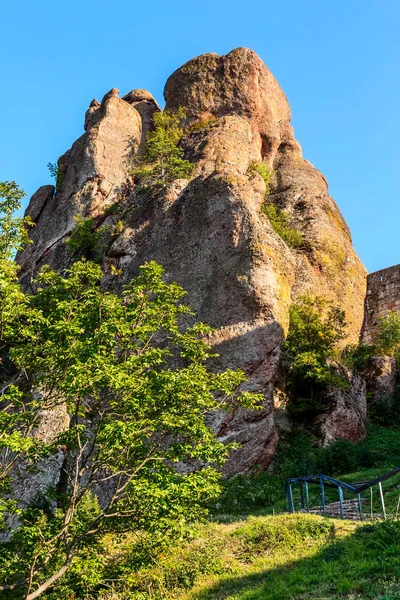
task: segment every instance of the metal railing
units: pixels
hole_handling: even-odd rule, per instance
[[[336,488],[338,492],[340,517],[344,517],[344,492],[346,492],[356,499],[360,518],[362,518],[363,512],[362,508],[363,500],[360,494],[368,489],[371,489],[371,518],[373,514],[372,486],[377,485],[379,490],[380,503],[382,507],[383,519],[387,519],[387,514],[382,483],[400,472],[400,466],[370,481],[350,484],[323,474],[304,476],[286,479],[285,484],[285,494],[287,505],[289,512],[296,512],[295,507],[293,491],[294,486],[298,486],[300,494],[300,506],[302,511],[310,512],[316,500],[320,499],[320,512],[324,514],[328,505],[326,501],[326,488]],[[318,486],[318,491],[314,500],[310,501],[310,486]],[[400,496],[397,504],[396,517],[398,516],[400,501]]]

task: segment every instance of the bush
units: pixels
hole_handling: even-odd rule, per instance
[[[178,146],[185,132],[180,123],[185,117],[184,109],[179,109],[174,114],[168,110],[156,112],[153,117],[154,129],[147,134],[146,149],[143,155],[136,162],[136,167],[132,173],[136,182],[142,188],[157,186],[166,186],[176,179],[190,177],[193,170],[194,165],[183,158],[183,149]]]
[[[270,475],[265,472],[250,475],[238,475],[230,479],[223,481],[222,488],[222,492],[217,502],[212,508],[214,514],[246,514],[255,510],[262,510],[269,506],[271,506],[282,499],[283,493],[283,481],[278,477]]]
[[[289,247],[294,248],[300,248],[303,243],[303,238],[299,230],[290,226],[287,215],[284,211],[280,209],[271,202],[264,202],[261,208],[262,212],[269,218],[271,225],[274,230]]]
[[[96,262],[100,262],[104,255],[111,240],[118,236],[123,227],[122,221],[119,221],[113,226],[104,225],[96,228],[95,220],[91,217],[87,218],[80,216],[74,218],[76,225],[66,243],[71,253],[92,260]]]
[[[255,173],[259,174],[262,178],[266,186],[265,199],[270,193],[270,182],[273,171],[269,169],[266,164],[262,163],[252,162],[247,169],[247,173],[251,175]]]
[[[49,171],[51,176],[54,178],[55,182],[56,191],[59,192],[61,191],[63,183],[63,174],[59,167],[57,163],[53,163],[49,162],[47,165]]]
[[[93,218],[84,218],[81,216],[76,216],[74,219],[76,223],[75,227],[66,243],[71,253],[80,254],[88,259],[95,249],[98,241],[98,233],[95,228],[95,222]]]
[[[263,518],[253,518],[234,532],[235,537],[239,537],[241,541],[240,557],[251,561],[257,556],[279,550],[292,550],[302,545],[310,539],[325,542],[333,535],[334,529],[333,523],[321,517],[304,514],[294,514]]]

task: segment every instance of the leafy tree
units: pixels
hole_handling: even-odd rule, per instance
[[[29,242],[29,230],[33,223],[30,217],[18,217],[14,215],[21,207],[21,201],[25,194],[15,182],[0,182],[0,377],[6,361],[8,340],[14,327],[19,327],[19,319],[25,309],[25,299],[17,282],[18,267],[13,260],[14,254]]]
[[[52,163],[50,162],[46,164],[51,176],[55,181],[56,191],[59,192],[61,191],[63,182],[63,173],[60,169],[57,163]]]
[[[291,360],[289,375],[292,393],[300,409],[300,413],[318,412],[322,406],[321,401],[324,392],[328,386],[345,386],[346,382],[332,363],[338,358],[340,342],[346,337],[345,329],[346,325],[345,314],[338,306],[322,297],[313,297],[306,295],[299,298],[290,308],[290,319],[289,330],[286,342],[286,349],[290,356]],[[295,403],[292,408],[296,409]]]
[[[0,433],[2,496],[0,507],[6,528],[10,518],[19,525],[0,549],[0,589],[5,597],[31,600],[71,578],[85,578],[93,586],[102,584],[95,570],[105,559],[99,550],[103,533],[134,530],[137,536],[146,531],[182,532],[185,522],[205,515],[205,505],[219,493],[220,472],[216,469],[227,457],[230,448],[217,441],[205,421],[205,414],[215,409],[235,410],[238,405],[251,407],[262,400],[262,396],[238,391],[246,376],[240,371],[210,372],[205,363],[212,354],[204,339],[210,331],[205,324],[183,325],[192,313],[182,302],[185,291],[175,283],[164,283],[162,267],[153,262],[142,266],[138,277],[125,286],[120,297],[101,287],[102,271],[98,265],[82,260],[74,263],[64,277],[44,268],[35,283],[36,293],[25,296],[14,280],[10,283],[18,293],[17,301],[2,316],[2,336],[12,367],[12,379],[3,388]],[[61,450],[65,453],[59,486],[31,506],[20,506],[8,495],[17,464],[27,469],[43,469],[43,459]],[[43,443],[36,434],[42,414],[56,409],[65,404],[70,416],[70,426],[51,443]],[[13,241],[3,245],[5,259],[0,264],[0,281],[4,281],[11,263],[12,247],[19,247],[25,232],[25,221],[18,221]],[[5,230],[10,228],[10,214],[5,220]],[[5,239],[6,232],[0,231],[0,240]]]
[[[179,178],[189,178],[193,169],[193,164],[183,158],[183,149],[179,147],[179,143],[185,133],[181,123],[185,116],[185,111],[180,108],[174,113],[168,110],[156,112],[153,117],[154,130],[147,132],[146,148],[143,155],[137,162],[137,166],[133,172],[133,176],[142,188],[153,186],[164,186]]]
[[[381,318],[379,323],[376,344],[376,354],[385,354],[390,356],[394,356],[398,355],[400,347],[400,315],[392,311],[387,317]]]

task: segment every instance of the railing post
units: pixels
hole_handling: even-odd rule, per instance
[[[358,507],[360,516],[360,520],[362,520],[363,515],[362,510],[362,505],[361,496],[359,492],[357,495],[358,503]]]
[[[370,515],[371,521],[373,518],[373,490],[371,485],[370,490]]]
[[[325,515],[325,495],[324,486],[323,477],[324,476],[320,475],[320,479],[321,497],[321,501],[322,511]]]
[[[306,509],[308,513],[310,509],[309,500],[309,494],[308,483],[306,480],[305,484],[305,488],[306,504]]]
[[[340,509],[340,515],[342,519],[343,517],[343,491],[341,487],[339,485],[338,488],[339,497]]]
[[[304,502],[303,487],[303,483],[304,482],[300,481],[300,494],[301,508],[304,509]]]
[[[289,483],[289,508],[290,512],[294,513],[294,507],[293,496],[292,485],[293,484]]]
[[[382,485],[382,483],[381,480],[378,484],[380,496],[382,507],[384,519],[386,520],[386,512],[384,500],[383,490]]]

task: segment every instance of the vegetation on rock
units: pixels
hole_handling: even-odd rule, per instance
[[[137,164],[132,174],[138,185],[142,188],[157,186],[164,186],[179,178],[190,178],[194,165],[183,158],[183,149],[178,145],[184,134],[184,130],[181,124],[186,112],[181,108],[174,112],[167,110],[156,112],[153,116],[153,122],[154,128],[147,133],[145,150],[143,155],[137,159]]]
[[[118,221],[114,226],[106,225],[102,225],[96,228],[96,221],[91,217],[85,218],[79,215],[74,218],[76,224],[69,237],[66,242],[67,246],[73,255],[92,260],[99,263],[103,257],[110,242],[114,238],[121,232],[122,226],[122,221]]]
[[[311,416],[323,410],[326,391],[329,386],[346,386],[346,380],[338,371],[335,362],[339,357],[339,346],[346,336],[346,328],[345,313],[336,304],[321,297],[313,297],[308,294],[299,298],[291,305],[290,314],[289,329],[285,347],[290,358],[289,379],[289,384],[292,400],[289,408],[299,417]]]
[[[274,230],[289,247],[294,248],[300,248],[304,242],[300,231],[290,225],[288,217],[286,213],[274,204],[271,202],[265,201],[263,204],[261,209],[263,213],[267,215]]]
[[[54,177],[57,192],[60,192],[62,187],[63,181],[63,175],[57,163],[53,163],[49,162],[47,165],[47,167],[50,173],[51,177]]]
[[[262,177],[266,187],[265,192],[265,198],[260,210],[267,216],[273,229],[290,248],[300,248],[303,243],[303,239],[299,230],[291,226],[286,212],[267,199],[270,193],[270,184],[273,171],[269,169],[266,164],[253,162],[249,165],[248,174],[257,173]]]

